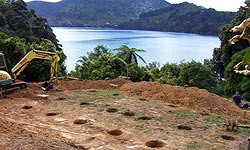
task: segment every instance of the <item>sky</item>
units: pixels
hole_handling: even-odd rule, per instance
[[[236,12],[240,6],[245,6],[244,2],[246,1],[244,0],[165,0],[168,1],[168,2],[173,4],[180,3],[186,1],[190,3],[196,4],[198,6],[202,6],[206,8],[213,8],[217,10],[218,11],[232,11]],[[61,0],[42,0],[44,1],[53,2],[57,2]],[[23,0],[26,2],[33,1],[31,0]]]

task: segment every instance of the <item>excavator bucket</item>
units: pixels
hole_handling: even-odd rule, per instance
[[[49,82],[51,81],[48,81],[44,82],[41,86],[42,90],[47,91],[51,90],[52,88],[53,90],[53,83]]]

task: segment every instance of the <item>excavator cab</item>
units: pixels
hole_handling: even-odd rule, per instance
[[[2,94],[10,93],[11,92],[18,89],[22,89],[27,87],[26,83],[25,82],[21,82],[15,83],[15,81],[7,71],[7,67],[4,55],[1,51],[0,54],[0,92],[2,97]]]
[[[7,67],[4,55],[1,51],[0,54],[0,87],[3,86],[9,85],[13,83],[13,79],[11,77],[7,72]]]
[[[4,55],[1,51],[0,54],[0,70],[4,70],[7,71],[7,67]]]

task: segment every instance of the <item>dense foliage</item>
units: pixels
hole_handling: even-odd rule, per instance
[[[180,64],[171,64],[167,63],[160,68],[158,65],[153,65],[154,66],[153,68],[151,64],[146,67],[149,69],[151,75],[155,81],[158,81],[162,83],[173,85],[185,86],[190,87],[198,87],[204,89],[206,89],[211,92],[215,92],[216,91],[217,81],[213,73],[211,68],[207,65],[194,61],[190,61],[192,62],[183,62]]]
[[[233,66],[239,62],[243,60],[242,59],[246,52],[250,50],[248,47],[247,49],[241,50],[241,51],[234,54],[231,59],[232,60],[227,66],[225,70],[225,75],[227,79],[226,81],[225,88],[225,94],[227,95],[231,95],[237,91],[240,91],[243,95],[243,96],[246,100],[250,100],[250,96],[249,92],[250,88],[249,83],[250,85],[250,81],[249,77],[247,77],[243,75],[241,75],[234,73]]]
[[[14,1],[6,0],[0,0],[0,45],[0,49],[5,55],[8,71],[18,63],[30,50],[35,49],[53,52],[57,52],[60,56],[59,69],[59,75],[64,73],[66,68],[65,69],[64,62],[66,57],[59,45],[57,40],[51,28],[47,24],[46,20],[42,18],[35,15],[34,11],[26,9],[26,3],[22,0],[12,0]],[[21,74],[19,78],[28,81],[43,81],[49,79],[50,65],[48,61],[42,60],[32,60],[28,66]]]
[[[215,48],[213,52],[212,64],[215,71],[218,77],[219,78],[223,78],[224,76],[225,67],[230,63],[232,55],[248,47],[249,47],[249,43],[245,40],[241,40],[235,44],[233,44],[233,45],[228,42],[228,40],[238,33],[234,33],[230,32],[231,28],[232,28],[237,25],[238,25],[245,19],[248,14],[245,13],[241,11],[238,11],[235,17],[231,22],[230,24],[227,24],[221,27],[220,30],[219,39],[220,37],[221,44],[219,48]]]
[[[122,45],[119,49],[123,47],[126,47],[126,51],[127,53],[117,53],[116,55],[112,54],[108,48],[102,45],[99,45],[95,48],[94,48],[93,52],[88,53],[87,56],[82,56],[80,60],[78,60],[78,64],[74,67],[76,71],[71,71],[70,75],[83,79],[99,80],[104,79],[112,79],[116,78],[120,76],[129,76],[132,81],[138,81],[149,80],[149,78],[147,78],[147,71],[143,67],[139,67],[137,63],[133,61],[131,61],[127,63],[123,58],[127,58],[123,56],[128,56],[128,53],[138,51],[137,50],[136,48],[130,48],[126,45]],[[135,56],[139,57],[141,56],[137,55]]]
[[[23,38],[28,42],[34,42],[38,43],[41,42],[41,39],[48,39],[52,42],[57,46],[57,50],[59,48],[56,37],[52,31],[52,30],[44,18],[39,17],[34,14],[34,11],[30,10],[30,12],[26,7],[26,3],[22,0],[18,0],[11,2],[6,2],[6,0],[1,0],[0,3],[0,18],[1,22],[0,27],[0,32],[3,32],[10,36],[16,36],[22,38]]]
[[[126,21],[130,19],[138,18],[139,14],[143,12],[147,12],[151,10],[162,8],[170,4],[164,0],[63,0],[56,3],[51,3],[39,1],[35,1],[27,3],[28,8],[31,8],[35,10],[37,15],[41,16],[46,18],[51,26],[109,26],[113,26],[119,23]]]
[[[219,48],[215,48],[213,53],[213,57],[211,61],[211,66],[213,69],[217,77],[217,79],[221,80],[222,85],[223,83],[224,94],[229,97],[233,95],[236,91],[240,91],[243,95],[245,100],[250,100],[249,86],[248,82],[250,81],[249,77],[246,77],[242,75],[236,74],[234,72],[233,66],[235,65],[242,60],[243,60],[243,57],[247,51],[249,46],[249,42],[246,40],[240,39],[239,42],[234,43],[236,44],[231,44],[227,41],[230,39],[235,35],[240,33],[234,33],[230,32],[231,28],[238,25],[244,20],[250,16],[250,14],[239,10],[234,18],[231,22],[230,24],[225,25],[221,27],[219,37],[221,41],[221,44]],[[250,1],[246,0],[246,6],[250,7]]]
[[[230,12],[219,12],[213,9],[206,9],[186,2],[178,4],[172,5],[168,7],[153,11],[144,13],[141,14],[139,19],[129,21],[118,25],[118,28],[131,29],[154,30],[172,32],[178,32],[193,33],[211,35],[218,35],[219,31],[218,28],[225,24],[229,23],[232,19],[236,13]]]
[[[90,53],[88,53],[88,56],[82,56],[75,68],[75,71],[71,71],[70,75],[77,77],[81,79],[90,79],[94,80],[105,79],[111,79],[116,78],[119,76],[127,76],[133,81],[157,81],[163,83],[172,85],[189,86],[194,86],[206,89],[213,92],[215,89],[217,81],[211,69],[208,65],[204,65],[198,62],[193,61],[185,63],[184,62],[178,65],[176,64],[170,64],[168,63],[160,67],[159,63],[155,62],[149,63],[146,67],[138,65],[136,61],[128,61],[131,55],[131,52],[136,52],[138,51],[143,52],[143,50],[131,48],[127,45],[123,45],[119,48],[113,49],[113,51],[122,50],[120,53],[112,54],[110,50],[105,46],[99,45]],[[138,58],[143,59],[142,57],[138,55],[132,55]]]

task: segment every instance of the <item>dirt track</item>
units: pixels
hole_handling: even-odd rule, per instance
[[[239,129],[233,132],[224,130],[223,121],[226,119],[236,119],[242,124],[248,125],[248,112],[247,119],[242,119],[244,112],[229,101],[205,90],[194,88],[175,87],[158,83],[150,82],[144,82],[136,83],[120,78],[112,80],[98,81],[60,81],[59,84],[54,85],[54,89],[48,92],[44,92],[40,88],[41,83],[29,83],[27,89],[15,92],[8,95],[8,97],[1,100],[0,111],[1,115],[0,120],[1,129],[0,134],[0,149],[88,149],[92,150],[99,149],[104,150],[115,149],[119,150],[134,149],[138,150],[151,149],[156,146],[159,149],[229,149],[242,149],[247,148],[247,139],[249,131],[245,129]],[[231,136],[235,140],[226,140],[220,137],[223,135]],[[179,129],[180,125],[186,127],[185,130]]]

